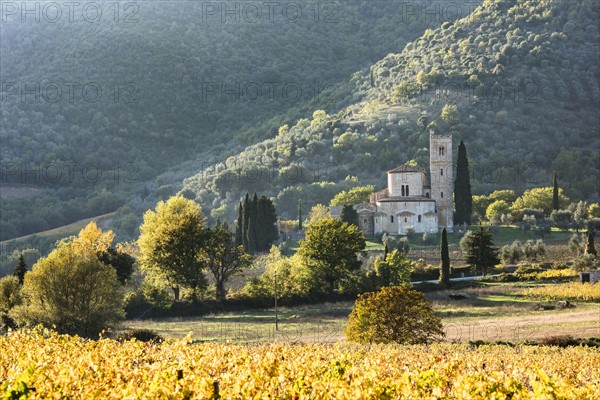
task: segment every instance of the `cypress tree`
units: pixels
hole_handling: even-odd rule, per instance
[[[585,248],[585,254],[590,254],[594,256],[597,256],[597,252],[595,248],[594,239],[594,235],[592,231],[593,230],[588,230],[587,236],[587,240]]]
[[[383,258],[384,262],[386,260],[389,253],[389,249],[388,242],[387,239],[384,244],[384,254]]]
[[[559,201],[559,192],[558,187],[557,176],[556,172],[554,172],[553,183],[553,210],[559,210],[560,206]]]
[[[19,279],[19,283],[22,285],[24,281],[24,277],[25,275],[28,271],[28,267],[25,262],[23,255],[21,254],[19,258],[19,261],[13,272],[13,275],[17,277]]]
[[[246,252],[250,254],[254,254],[255,250],[256,250],[255,245],[256,240],[255,235],[255,230],[251,228],[253,227],[255,223],[253,214],[251,215],[249,219],[249,228],[247,232],[247,236],[246,240],[248,244],[246,248]]]
[[[340,214],[340,219],[345,222],[349,224],[354,225],[358,227],[358,215],[356,211],[353,207],[352,205],[345,205],[342,210]]]
[[[263,198],[265,196],[261,196],[257,202],[256,217],[256,230],[255,228],[256,236],[256,251],[264,251],[267,244],[266,232],[265,217],[265,206]]]
[[[238,207],[238,215],[236,223],[235,238],[235,245],[238,246],[243,245],[243,206],[241,200]]]
[[[465,223],[467,224],[471,224],[472,206],[472,197],[469,172],[469,168],[466,148],[463,141],[461,140],[458,150],[456,179],[455,184],[455,207],[456,211],[455,216],[454,223],[458,225]]]
[[[258,232],[258,241],[257,239],[258,246],[257,250],[262,251],[268,251],[273,242],[277,240],[279,235],[276,224],[277,220],[276,211],[272,201],[263,195],[258,199],[258,220],[257,224]]]
[[[450,261],[447,234],[446,228],[444,228],[442,232],[441,239],[441,265],[439,281],[442,284],[447,287],[450,285]]]
[[[299,201],[298,204],[298,230],[303,230],[302,221],[302,208],[301,201]]]
[[[243,208],[243,213],[242,236],[242,244],[247,252],[249,244],[248,241],[249,220],[251,213],[251,209],[250,211],[251,205],[249,195],[247,192],[244,199]]]
[[[252,246],[253,251],[257,251],[259,246],[258,247],[259,237],[259,230],[258,225],[262,223],[259,219],[258,204],[258,197],[255,192],[251,204],[251,221],[248,228],[252,230],[252,235],[253,239]]]

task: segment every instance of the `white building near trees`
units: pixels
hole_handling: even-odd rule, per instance
[[[370,204],[355,205],[359,218],[359,226],[366,235],[374,235],[386,233],[393,235],[402,235],[411,230],[417,233],[436,233],[444,227],[451,231],[453,224],[453,192],[454,186],[452,152],[452,135],[440,135],[431,129],[430,134],[430,158],[429,179],[426,171],[409,162],[387,172],[388,180],[387,188],[371,195]]]

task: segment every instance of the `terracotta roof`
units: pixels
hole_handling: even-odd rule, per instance
[[[419,168],[412,165],[408,163],[406,163],[387,172],[389,173],[393,173],[412,172],[423,172]]]

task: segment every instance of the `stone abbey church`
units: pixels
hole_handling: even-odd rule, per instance
[[[373,235],[386,233],[393,235],[404,235],[410,229],[417,233],[436,233],[445,227],[451,232],[453,225],[453,192],[454,188],[452,152],[452,135],[440,135],[431,129],[430,134],[430,160],[429,177],[426,171],[407,163],[387,172],[388,184],[387,188],[371,195],[370,203],[355,206],[359,219],[359,227],[367,235]]]

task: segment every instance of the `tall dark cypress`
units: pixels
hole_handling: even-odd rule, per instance
[[[557,176],[556,172],[554,172],[553,183],[553,210],[559,210],[560,206],[559,201],[559,192],[558,187]]]
[[[450,261],[447,234],[446,228],[444,228],[442,232],[441,239],[441,249],[440,253],[441,257],[441,264],[439,282],[445,286],[450,286]]]
[[[344,222],[349,223],[347,224],[352,224],[358,227],[359,223],[358,215],[356,211],[353,207],[352,205],[344,205],[340,214],[340,219]]]
[[[298,230],[303,230],[302,221],[302,208],[301,201],[299,201],[298,204]]]
[[[587,241],[585,247],[585,254],[587,254],[595,256],[597,255],[597,252],[595,248],[594,239],[594,234],[592,230],[588,230],[587,235]]]
[[[258,197],[255,192],[251,204],[251,221],[248,229],[253,231],[251,237],[253,238],[252,247],[253,251],[257,251],[259,246],[258,247],[259,237],[259,227],[258,227],[261,222],[259,219],[258,202]]]
[[[471,224],[472,206],[472,197],[469,172],[469,168],[466,148],[463,141],[461,141],[458,149],[457,168],[455,186],[455,224]]]
[[[259,198],[258,203],[257,234],[257,251],[268,251],[273,242],[277,240],[279,235],[276,224],[277,222],[277,217],[275,208],[272,201],[264,195]]]
[[[235,238],[235,245],[238,246],[243,245],[243,205],[241,201],[240,202],[238,208],[238,215],[236,223]]]
[[[28,269],[28,267],[25,262],[23,255],[21,254],[19,258],[19,261],[13,272],[13,275],[17,277],[19,279],[19,283],[22,285],[24,281],[25,274],[27,273]]]
[[[246,193],[243,204],[243,213],[242,236],[242,243],[247,252],[248,250],[248,240],[249,220],[251,213],[251,204],[249,196],[249,193]]]
[[[256,215],[252,214],[249,219],[249,229],[247,230],[247,234],[246,238],[247,244],[246,251],[250,254],[254,254],[256,250],[255,244],[256,242],[255,234],[255,230],[252,228],[255,224],[255,216]]]

